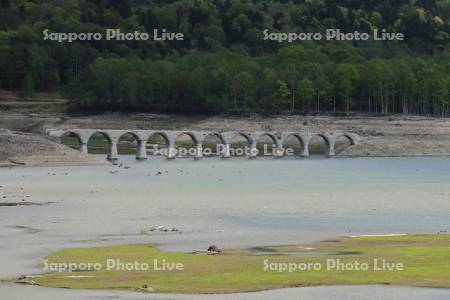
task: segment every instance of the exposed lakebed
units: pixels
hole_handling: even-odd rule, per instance
[[[51,252],[68,247],[98,246],[129,243],[156,243],[161,249],[182,251],[203,250],[213,244],[223,248],[305,243],[334,238],[342,235],[431,232],[450,230],[450,157],[414,158],[364,158],[342,159],[265,159],[247,160],[238,158],[227,160],[210,158],[199,161],[184,159],[169,161],[155,157],[143,162],[135,162],[132,157],[122,157],[121,166],[64,167],[47,167],[0,169],[1,195],[25,194],[31,196],[25,200],[34,203],[51,203],[47,205],[13,206],[0,207],[0,277],[42,272],[35,267]],[[157,231],[146,234],[141,233],[157,226],[176,227],[180,232]],[[0,285],[0,295],[12,289]]]

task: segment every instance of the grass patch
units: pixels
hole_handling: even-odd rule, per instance
[[[54,272],[27,279],[43,286],[54,287],[98,289],[121,289],[140,290],[145,292],[172,293],[220,293],[243,292],[300,286],[381,284],[436,287],[450,287],[450,235],[444,234],[434,235],[408,235],[402,236],[345,238],[332,242],[324,242],[307,245],[280,246],[225,250],[216,255],[168,252],[161,251],[150,245],[129,245],[95,248],[77,248],[67,249],[51,254],[48,258],[48,263],[101,263],[104,269],[97,271]],[[283,272],[275,270],[264,270],[265,262],[270,263],[318,263],[322,265],[322,270]],[[106,270],[107,259],[118,259],[122,262],[132,263],[136,261],[149,264],[150,269],[146,271],[136,271]],[[344,263],[366,263],[370,266],[368,271],[327,269],[327,260],[338,260]],[[404,270],[388,270],[378,271],[374,270],[374,259],[385,260],[390,263],[403,263]],[[163,261],[169,263],[181,263],[184,267],[182,271],[178,270],[157,271],[153,269],[155,260],[161,265]]]

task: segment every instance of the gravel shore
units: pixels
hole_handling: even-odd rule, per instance
[[[88,155],[85,155],[80,152],[63,145],[57,144],[39,136],[32,134],[11,131],[4,129],[0,129],[0,166],[14,166],[18,165],[29,166],[52,165],[94,165],[107,163],[98,160]]]
[[[288,115],[264,117],[259,115],[248,117],[197,117],[173,116],[154,114],[107,114],[91,116],[68,117],[62,114],[26,114],[18,112],[10,113],[0,112],[0,128],[8,128],[16,132],[2,130],[0,134],[0,159],[9,163],[14,163],[30,165],[55,164],[68,164],[72,165],[100,163],[91,157],[47,140],[44,133],[46,129],[81,128],[125,129],[173,129],[182,130],[233,131],[314,132],[348,131],[359,134],[362,138],[360,144],[336,151],[338,156],[371,156],[375,157],[392,156],[445,156],[450,155],[450,119],[419,117],[421,116],[359,116],[341,117]],[[344,143],[345,138],[337,142]],[[28,132],[28,134],[18,132]]]

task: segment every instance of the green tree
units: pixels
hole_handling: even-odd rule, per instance
[[[353,95],[355,91],[356,85],[359,79],[359,74],[358,70],[355,66],[347,64],[340,64],[336,67],[336,71],[335,75],[337,80],[336,88],[339,96],[344,103],[345,111],[349,114],[353,99]]]
[[[288,98],[290,94],[288,87],[285,81],[281,80],[277,80],[276,82],[278,94],[279,97],[284,100]]]
[[[315,90],[314,83],[310,80],[306,78],[301,80],[300,80],[298,84],[302,105],[302,111],[305,112],[311,109],[314,99]]]
[[[28,98],[32,96],[34,96],[33,95],[35,91],[35,86],[33,76],[29,72],[25,77],[23,81],[21,93],[22,97]]]
[[[243,107],[243,111],[247,111],[250,98],[253,95],[256,83],[253,76],[247,72],[240,72],[235,78],[232,85],[234,97],[234,109],[239,111],[238,103],[238,99],[242,100]]]

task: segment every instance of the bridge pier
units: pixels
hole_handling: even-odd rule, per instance
[[[137,160],[146,160],[147,158],[146,143],[148,142],[145,140],[138,140],[138,149],[136,157]]]
[[[330,134],[325,134],[326,138],[328,147],[327,156],[330,157],[335,156],[335,145],[337,137],[336,135]]]
[[[203,147],[201,143],[198,143],[196,146],[196,153],[194,158],[197,159],[202,159],[203,157]]]
[[[306,141],[301,144],[301,147],[302,145],[300,156],[305,157],[309,157],[309,141]]]
[[[221,145],[221,153],[220,153],[222,158],[229,158],[231,157],[230,148],[230,144],[228,143]]]
[[[335,154],[334,143],[330,144],[328,147],[327,156],[330,157],[335,156]]]
[[[167,150],[167,154],[166,158],[169,159],[175,159],[177,154],[177,150],[174,144],[172,142],[170,145],[169,143]]]
[[[110,141],[109,150],[109,152],[107,158],[110,161],[114,162],[118,160],[118,155],[117,142],[113,141]]]
[[[81,142],[80,145],[79,149],[80,151],[81,152],[85,154],[88,154],[88,146],[87,142]]]
[[[284,150],[283,148],[279,148],[277,147],[274,151],[274,157],[276,158],[280,158],[284,157]]]
[[[284,156],[284,150],[282,140],[278,139],[277,138],[276,148],[274,149],[274,153],[273,153],[275,158],[280,158]]]
[[[256,141],[252,141],[250,145],[250,149],[249,158],[252,159],[257,157],[258,155],[258,151]]]

